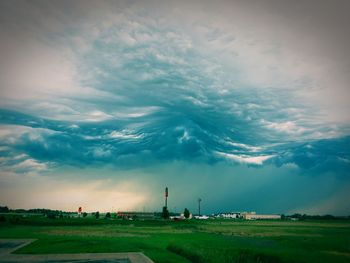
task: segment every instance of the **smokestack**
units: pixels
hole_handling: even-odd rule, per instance
[[[166,187],[165,190],[165,206],[167,209],[167,205],[168,191],[168,187]]]

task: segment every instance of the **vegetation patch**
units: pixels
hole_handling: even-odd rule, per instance
[[[242,250],[244,251],[240,251],[238,257],[232,261],[230,262],[239,263],[279,263],[283,262],[277,257],[272,255],[267,255],[263,253],[255,253],[249,250]]]
[[[161,220],[148,221],[144,220],[130,220],[83,218],[60,218],[52,219],[44,217],[5,215],[6,221],[0,223],[0,238],[23,239],[37,239],[37,241],[16,251],[15,253],[42,254],[73,253],[104,253],[127,252],[143,252],[156,263],[188,263],[192,262],[215,263],[235,263],[239,262],[252,263],[345,263],[349,262],[350,246],[350,220],[294,221],[253,221],[213,220],[202,221],[198,220],[179,221]],[[19,220],[10,220],[14,216]]]
[[[133,233],[129,232],[105,231],[99,231],[93,230],[89,231],[83,230],[75,230],[53,229],[43,232],[44,233],[49,235],[60,236],[77,236],[86,237],[84,236],[91,237],[95,237],[93,236],[100,237],[143,237],[145,238],[151,236],[147,234]]]
[[[167,245],[167,250],[168,250],[185,258],[189,260],[194,263],[203,263],[207,262],[203,256],[196,252],[183,247],[176,245],[172,244],[168,246]]]

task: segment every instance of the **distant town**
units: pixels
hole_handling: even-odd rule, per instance
[[[11,215],[24,217],[33,216],[42,216],[53,219],[60,218],[93,218],[97,219],[120,220],[173,220],[175,221],[188,220],[229,219],[234,220],[293,220],[291,221],[310,219],[350,219],[350,216],[317,215],[309,215],[296,213],[292,215],[274,214],[259,214],[254,211],[248,212],[222,212],[206,215],[201,213],[201,206],[202,198],[197,198],[198,206],[197,214],[191,213],[186,207],[182,213],[169,212],[168,207],[168,203],[169,191],[168,187],[165,187],[164,196],[164,205],[161,212],[156,212],[124,211],[99,213],[99,211],[93,212],[89,212],[84,211],[83,207],[78,207],[77,212],[67,212],[59,210],[41,209],[11,209],[6,206],[0,206],[0,221],[5,221],[6,219],[4,215]]]
[[[228,220],[293,220],[291,221],[310,219],[350,219],[350,216],[317,215],[309,215],[296,213],[291,215],[275,214],[262,214],[254,212],[223,212],[205,215],[194,214],[190,213],[176,213],[170,212],[168,218],[164,218],[164,213],[160,212],[123,211],[113,212],[85,212],[82,207],[79,207],[76,212],[68,212],[59,210],[41,209],[12,209],[5,206],[0,206],[0,221],[5,221],[6,216],[19,217],[24,217],[39,216],[51,219],[70,218],[94,218],[99,220],[103,219],[110,220],[169,220],[177,221],[184,220],[213,220],[217,219]],[[185,209],[185,212],[189,210]]]
[[[228,219],[235,220],[293,220],[291,221],[310,219],[350,219],[350,216],[317,215],[309,215],[296,213],[292,215],[276,214],[261,214],[254,211],[246,212],[222,212],[205,215],[201,213],[201,206],[202,198],[197,198],[198,205],[198,209],[197,213],[192,213],[185,207],[183,213],[169,212],[168,207],[169,189],[165,186],[164,195],[164,205],[161,212],[129,211],[108,212],[102,213],[98,211],[94,212],[90,212],[84,211],[83,207],[78,207],[76,212],[67,212],[59,210],[43,209],[11,209],[6,206],[0,206],[0,221],[5,221],[6,219],[5,215],[10,215],[23,217],[36,216],[42,216],[53,219],[60,218],[89,218],[113,220],[172,220],[176,221],[189,220]]]

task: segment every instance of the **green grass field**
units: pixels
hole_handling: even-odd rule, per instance
[[[0,238],[34,238],[39,240],[21,249],[15,253],[43,254],[58,253],[142,252],[156,262],[254,262],[258,263],[273,262],[313,262],[318,263],[327,262],[350,262],[350,221],[335,220],[331,221],[241,221],[219,220],[174,222],[170,221],[126,221],[85,218],[63,219],[29,218],[18,219],[12,222],[0,222]]]

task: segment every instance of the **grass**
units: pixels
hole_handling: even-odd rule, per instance
[[[154,262],[193,262],[224,263],[228,262],[247,263],[295,263],[350,262],[350,221],[331,220],[307,221],[242,221],[220,220],[174,222],[170,221],[139,221],[97,220],[90,218],[53,219],[27,217],[8,220],[0,224],[0,238],[34,238],[39,240],[15,252],[17,253],[40,254],[61,253],[137,252],[141,251],[151,258]]]

